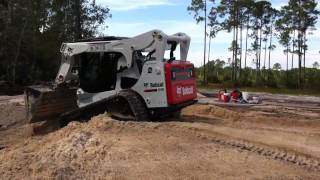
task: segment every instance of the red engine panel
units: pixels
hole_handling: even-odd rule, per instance
[[[165,65],[166,80],[167,96],[169,105],[174,105],[193,100],[197,98],[197,93],[195,73],[194,66],[193,64],[187,61],[174,61]]]

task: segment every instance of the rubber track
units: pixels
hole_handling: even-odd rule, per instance
[[[221,134],[215,135],[201,133],[202,129],[198,128],[191,127],[187,127],[176,125],[172,127],[177,129],[182,130],[187,133],[191,133],[197,137],[203,140],[207,140],[215,144],[245,151],[254,153],[261,156],[280,161],[292,164],[302,168],[320,172],[320,160],[317,158],[291,152],[283,149],[277,148],[273,148],[265,145],[261,145],[251,142],[245,140],[241,140]]]
[[[139,96],[138,94],[130,90],[123,90],[119,92],[118,96],[122,97],[126,99],[135,118],[135,120],[139,121],[143,121],[148,120],[149,116],[148,111],[143,101]]]
[[[143,101],[139,96],[138,94],[130,90],[123,90],[118,93],[117,94],[101,100],[93,103],[87,106],[77,109],[73,111],[67,112],[61,115],[59,119],[60,123],[62,127],[68,124],[69,122],[74,121],[88,121],[92,117],[105,112],[106,111],[108,106],[112,105],[114,99],[119,98],[119,97],[123,98],[127,101],[134,116],[136,116],[131,120],[142,121],[148,120],[149,116],[148,111]]]

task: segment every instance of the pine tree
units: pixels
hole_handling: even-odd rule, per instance
[[[51,80],[54,76],[58,67],[59,60],[59,48],[62,42],[75,40],[75,33],[82,37],[91,37],[97,35],[98,29],[104,24],[106,19],[110,17],[109,9],[95,4],[93,0],[68,0],[64,1],[48,0],[5,0],[0,2],[0,78],[15,83],[24,84],[31,83],[36,80],[40,80],[44,81]],[[75,3],[77,3],[79,12],[74,10]],[[80,17],[77,20],[73,17]],[[80,22],[80,26],[75,22]]]

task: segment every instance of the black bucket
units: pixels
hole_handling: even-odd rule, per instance
[[[56,118],[62,114],[66,112],[74,110],[78,108],[77,102],[77,98],[76,89],[64,88],[57,88],[55,89],[49,86],[40,85],[38,86],[30,86],[25,88],[25,100],[27,119],[29,123],[32,123],[44,121]]]

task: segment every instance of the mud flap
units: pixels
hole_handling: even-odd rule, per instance
[[[49,120],[58,117],[62,114],[66,112],[74,110],[78,108],[77,104],[77,100],[76,89],[64,88],[58,88],[54,89],[48,86],[44,86],[40,85],[41,86],[30,86],[25,88],[25,99],[27,122],[32,123],[39,122]]]

